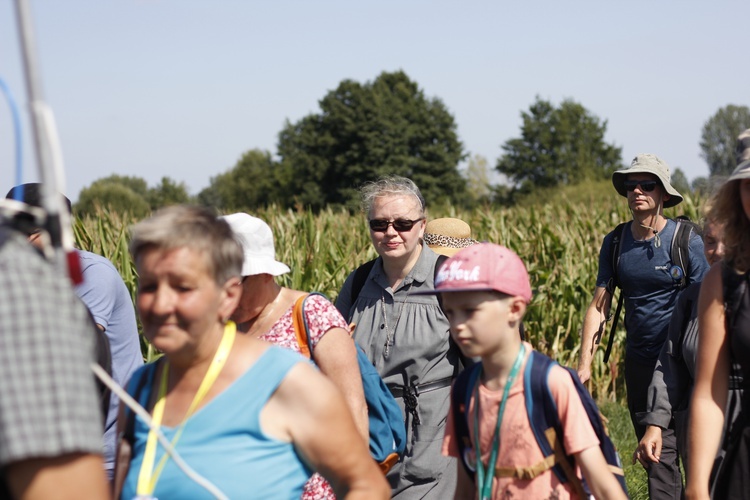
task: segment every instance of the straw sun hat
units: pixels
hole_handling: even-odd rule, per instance
[[[455,218],[438,218],[427,223],[424,235],[424,241],[434,252],[451,257],[462,249],[477,243],[477,241],[471,238],[471,229],[469,225],[462,220]]]

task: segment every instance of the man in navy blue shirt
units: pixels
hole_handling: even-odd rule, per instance
[[[660,350],[667,337],[670,318],[680,290],[678,285],[684,274],[688,283],[700,281],[709,268],[704,256],[702,240],[698,234],[692,233],[689,242],[689,269],[679,269],[671,260],[670,250],[677,225],[675,221],[664,217],[663,209],[678,205],[683,198],[670,183],[669,166],[653,154],[638,154],[629,166],[616,171],[611,179],[619,195],[626,197],[633,219],[625,228],[620,246],[617,276],[625,304],[626,349],[625,354],[625,378],[628,406],[638,441],[645,432],[645,426],[638,423],[637,414],[646,412],[647,392]],[[605,287],[614,274],[611,252],[612,239],[616,236],[614,231],[606,235],[600,251],[599,268],[594,297],[586,312],[582,332],[582,343],[578,372],[581,381],[586,382],[591,376],[591,363],[596,346],[594,338],[602,334],[613,298]],[[682,483],[673,428],[663,432],[663,444],[659,462],[650,464],[648,468],[650,499],[679,499],[682,494]]]

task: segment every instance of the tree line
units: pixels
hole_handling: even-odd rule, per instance
[[[78,215],[94,214],[98,206],[140,217],[159,207],[176,203],[197,203],[225,211],[248,211],[273,204],[286,208],[304,207],[318,210],[328,206],[341,206],[357,210],[357,189],[364,183],[385,175],[401,175],[414,179],[430,204],[446,203],[469,208],[482,204],[508,204],[539,189],[609,178],[612,172],[622,165],[621,148],[605,142],[607,123],[573,100],[568,98],[558,105],[538,97],[521,115],[520,135],[502,143],[502,152],[493,169],[504,176],[508,183],[496,185],[492,183],[487,159],[467,153],[458,135],[455,119],[441,99],[426,96],[423,90],[402,71],[382,73],[370,82],[343,81],[319,101],[319,111],[306,116],[294,123],[287,121],[278,135],[277,152],[248,149],[233,167],[212,177],[208,186],[192,197],[183,183],[164,176],[158,185],[151,187],[142,178],[116,175],[96,180],[81,191],[74,209]],[[734,141],[739,133],[750,126],[750,109],[746,106],[729,105],[720,109],[704,124],[700,146],[710,172],[709,178],[695,179],[692,188],[708,190],[713,180],[728,175],[734,168]],[[683,172],[677,167],[673,173],[673,185],[683,192],[691,189]],[[467,160],[467,167],[462,170],[459,165]]]

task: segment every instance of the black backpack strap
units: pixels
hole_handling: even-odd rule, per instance
[[[350,304],[353,305],[365,284],[368,276],[374,265],[377,259],[377,258],[363,264],[357,268],[354,274],[350,297]]]
[[[629,227],[630,222],[626,222],[618,225],[613,232],[613,238],[610,247],[610,261],[612,264],[613,273],[605,288],[613,299],[615,290],[619,285],[618,271],[620,254],[621,254],[622,244],[625,236],[625,232]],[[612,325],[608,339],[604,357],[604,364],[608,362],[612,349],[615,335],[624,299],[622,291],[620,292],[614,314],[612,314],[610,305],[610,315],[608,319],[613,319]]]
[[[738,309],[747,285],[746,274],[738,274],[726,261],[722,261],[721,266],[723,295],[725,311],[725,317],[727,332],[731,331],[737,316],[736,312]]]
[[[473,446],[469,431],[468,420],[468,413],[470,405],[471,393],[473,388],[478,381],[478,378],[481,371],[481,364],[477,363],[459,374],[453,386],[451,393],[451,408],[460,460],[468,475],[474,482],[475,478],[475,468],[467,462],[467,453]],[[475,453],[478,457],[481,452]]]
[[[675,221],[677,225],[671,244],[670,253],[671,266],[670,271],[676,286],[682,289],[687,286],[690,273],[689,246],[690,237],[696,225],[685,218],[677,218]]]

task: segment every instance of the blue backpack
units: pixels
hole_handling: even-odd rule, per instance
[[[521,479],[532,479],[551,468],[561,483],[570,483],[573,490],[582,498],[589,498],[591,494],[585,480],[581,481],[575,473],[575,457],[566,453],[564,447],[562,425],[560,421],[556,403],[547,384],[550,369],[558,364],[547,356],[532,350],[524,371],[524,392],[528,417],[537,442],[546,460],[529,468],[523,470]],[[469,432],[467,413],[472,392],[481,372],[481,363],[478,363],[459,375],[453,388],[451,406],[461,461],[469,476],[474,480],[474,467],[467,462],[468,454],[473,445]],[[594,401],[575,373],[569,368],[563,367],[569,373],[595,432],[600,442],[600,448],[610,468],[626,495],[628,494],[620,458],[609,436],[601,415]]]
[[[369,445],[371,455],[379,464],[384,474],[402,457],[406,446],[406,431],[402,413],[400,407],[361,347],[355,343],[357,351],[357,359],[362,379],[363,388],[368,411],[370,441]],[[301,297],[295,302],[293,318],[294,327],[301,353],[314,361],[309,335],[307,319],[304,313],[304,305],[307,298],[311,295],[323,295],[319,293],[313,293]]]

